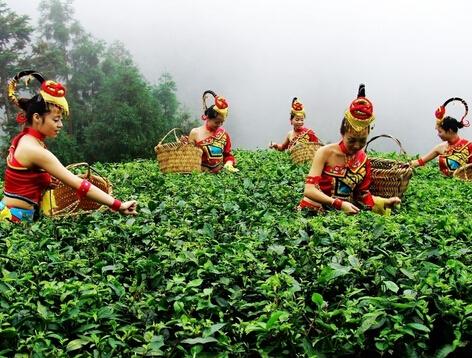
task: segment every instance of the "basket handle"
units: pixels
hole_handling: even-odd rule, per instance
[[[93,172],[106,181],[107,181],[107,179],[87,162],[82,162],[78,163],[74,163],[66,166],[66,169],[70,170],[71,169],[83,166],[86,166],[87,168],[86,178],[89,179],[91,175],[91,172]]]
[[[182,132],[184,132],[179,128],[174,128],[170,130],[161,140],[158,144],[159,145],[163,144],[162,143],[170,133],[173,133],[175,138],[176,142],[180,142],[180,141],[176,134],[176,131],[179,130]]]
[[[372,138],[366,143],[365,150],[367,152],[368,147],[370,143],[377,139],[382,137],[389,138],[395,141],[398,145],[400,149],[400,154],[407,154],[405,150],[402,145],[398,139],[390,135],[384,134],[375,136]]]

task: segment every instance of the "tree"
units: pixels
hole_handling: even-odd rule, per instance
[[[16,109],[8,103],[6,92],[3,87],[12,76],[21,69],[24,62],[24,57],[33,29],[29,23],[30,20],[28,16],[19,16],[8,8],[4,0],[0,0],[0,82],[2,86],[0,93],[0,116],[1,128],[4,133],[4,141],[7,143],[12,134],[18,130],[14,119],[16,115]]]
[[[122,44],[116,43],[108,48],[102,67],[104,78],[100,91],[93,99],[94,116],[85,132],[85,140],[87,157],[91,160],[108,161],[116,161],[129,160],[133,158],[150,156],[159,134],[162,133],[162,115],[152,95],[152,89],[139,72],[133,62],[131,57]]]
[[[64,121],[65,129],[56,140],[49,143],[49,148],[65,163],[73,161],[117,161],[128,160],[138,157],[149,157],[153,155],[153,148],[157,142],[170,128],[179,127],[188,130],[194,123],[187,112],[181,110],[176,94],[177,87],[170,74],[165,73],[161,76],[157,85],[151,85],[142,76],[128,51],[119,42],[108,46],[102,41],[98,41],[85,31],[73,17],[73,0],[42,0],[39,7],[41,20],[34,32],[38,34],[29,47],[27,45],[33,29],[27,26],[27,17],[15,17],[5,9],[4,0],[0,0],[0,20],[9,25],[4,32],[3,25],[0,31],[0,59],[7,58],[8,66],[0,66],[0,71],[4,77],[4,81],[19,69],[30,68],[38,70],[47,78],[62,82],[67,87],[67,98],[71,110],[70,119]],[[8,41],[3,38],[16,40],[17,44],[10,44],[11,54],[3,50]],[[18,130],[15,121],[9,120],[11,127],[10,136]],[[1,105],[5,108],[4,94],[0,92]]]
[[[41,0],[39,7],[41,20],[38,25],[39,38],[33,52],[37,64],[42,63],[41,71],[50,75],[54,74],[56,79],[66,83],[69,80],[70,70],[70,57],[69,53],[75,37],[82,35],[84,31],[80,25],[73,17],[74,11],[72,5],[73,0]]]
[[[187,110],[182,110],[176,94],[177,90],[177,87],[175,82],[170,74],[167,72],[160,76],[158,85],[154,90],[154,95],[163,117],[163,131],[167,132],[169,130],[176,127],[181,128],[184,133],[188,133],[192,127],[198,126],[198,122],[194,119],[193,120]]]
[[[50,147],[61,159],[66,162],[83,160],[84,132],[94,111],[91,105],[93,96],[95,96],[100,87],[100,83],[103,77],[99,66],[104,48],[103,43],[94,39],[90,34],[86,33],[79,23],[73,17],[72,0],[43,0],[40,4],[41,21],[38,26],[40,37],[33,49],[33,59],[34,67],[40,69],[47,77],[65,82],[67,89],[67,97],[71,110],[70,118],[64,122],[66,129],[56,141],[51,142]]]

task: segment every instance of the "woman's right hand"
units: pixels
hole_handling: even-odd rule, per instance
[[[188,144],[189,142],[189,136],[185,135],[182,135],[180,138],[180,142],[183,144]]]
[[[357,214],[360,210],[360,209],[351,203],[347,201],[343,201],[341,208],[341,212],[342,211],[346,214],[350,215]]]
[[[137,210],[137,202],[134,200],[130,200],[132,201],[127,201],[122,203],[119,210],[120,214],[125,215],[136,215],[138,214],[136,208]]]

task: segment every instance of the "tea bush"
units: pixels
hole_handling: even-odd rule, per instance
[[[471,248],[472,218],[472,185],[442,176],[433,164],[416,170],[399,210],[387,218],[366,211],[351,217],[335,211],[316,217],[293,210],[302,196],[307,167],[292,164],[286,153],[260,150],[235,152],[241,173],[212,175],[196,173],[189,175],[161,174],[154,160],[94,166],[114,183],[114,195],[123,199],[136,198],[139,203],[139,216],[130,218],[107,212],[55,220],[44,218],[29,226],[0,224],[0,355],[75,357],[156,356],[221,357],[237,356],[378,357],[434,357],[459,356],[470,352],[472,335],[472,261]]]

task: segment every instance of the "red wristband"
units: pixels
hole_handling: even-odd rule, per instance
[[[118,211],[120,209],[122,202],[120,200],[116,199],[114,199],[114,201],[112,205],[110,206],[111,210],[116,211]]]
[[[419,166],[424,166],[425,164],[424,160],[421,158],[419,158],[418,161]]]
[[[86,195],[90,189],[91,188],[91,184],[88,180],[84,179],[83,180],[80,186],[77,190],[76,192],[79,199],[80,200],[82,200]]]
[[[341,199],[337,198],[333,201],[332,206],[332,207],[336,209],[337,210],[341,210],[343,202]]]

